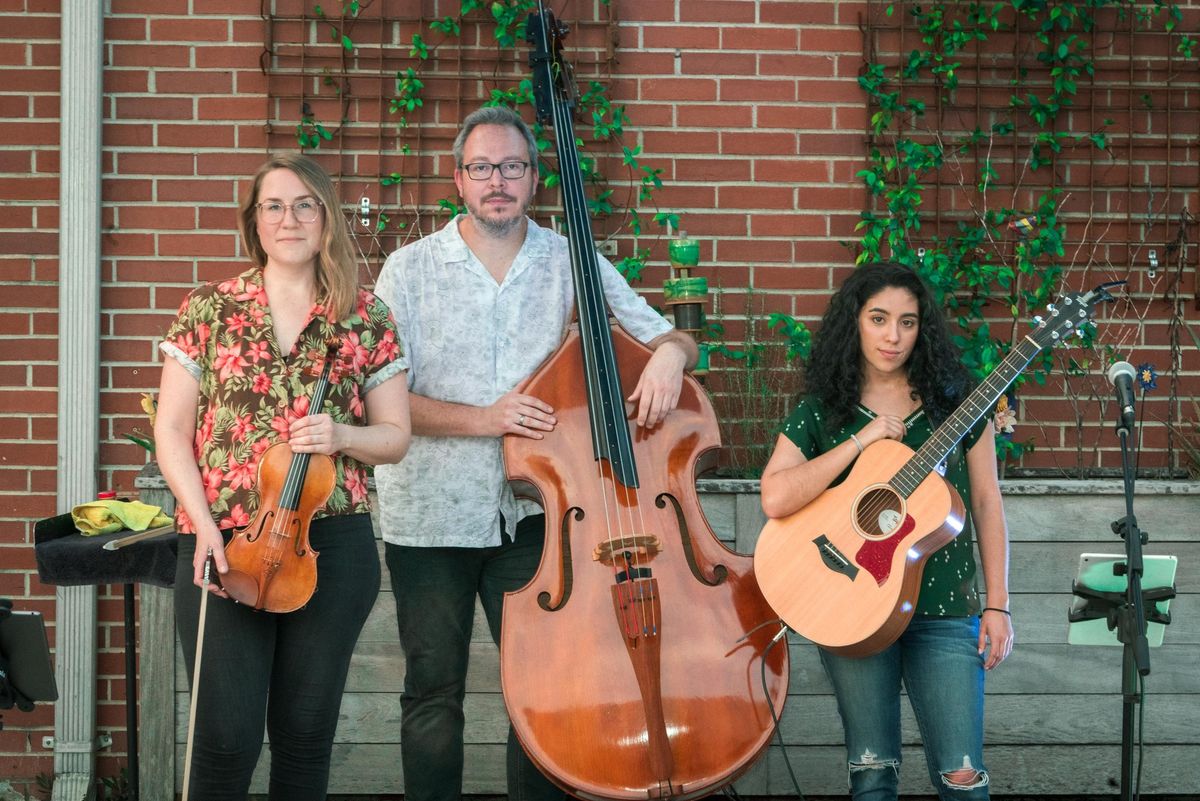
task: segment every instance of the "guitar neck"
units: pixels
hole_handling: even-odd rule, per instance
[[[889,482],[894,489],[905,497],[909,496],[931,472],[946,459],[957,444],[983,416],[993,409],[999,398],[1042,348],[1031,337],[1027,336],[1014,345],[1005,359],[959,406],[934,432],[926,442]]]

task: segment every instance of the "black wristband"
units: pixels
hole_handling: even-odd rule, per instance
[[[1011,617],[1011,612],[1005,609],[994,607],[984,607],[982,610],[983,612],[990,611],[998,612]]]

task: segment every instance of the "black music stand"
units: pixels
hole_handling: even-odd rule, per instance
[[[39,612],[13,611],[11,599],[0,599],[0,712],[16,707],[19,711],[28,712],[34,710],[34,701],[55,701],[58,696],[42,617]],[[0,730],[3,730],[3,721],[0,715]]]
[[[174,584],[178,535],[172,532],[130,544],[115,550],[104,550],[105,542],[128,536],[131,532],[127,531],[83,537],[77,530],[70,513],[42,520],[35,524],[35,552],[39,576],[43,583],[66,586],[124,584],[124,650],[130,801],[139,801],[138,734],[135,627],[134,583],[143,583],[169,588]]]

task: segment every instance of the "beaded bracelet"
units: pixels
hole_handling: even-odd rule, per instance
[[[850,438],[856,446],[860,455],[864,450],[863,446],[855,434],[851,433]]]
[[[984,607],[982,611],[993,611],[998,612],[1011,617],[1011,612],[1005,609],[993,607]]]

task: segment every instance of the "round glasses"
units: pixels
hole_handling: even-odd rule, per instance
[[[494,170],[498,168],[502,177],[507,180],[513,180],[523,178],[530,164],[524,161],[507,161],[497,164],[482,162],[477,162],[463,165],[462,168],[470,179],[477,181],[488,180],[492,175]]]
[[[286,215],[287,209],[291,210],[297,222],[302,223],[311,223],[317,220],[323,205],[320,201],[313,199],[303,199],[289,205],[278,201],[269,201],[256,204],[257,211],[260,218],[264,223],[273,225],[281,223]]]

